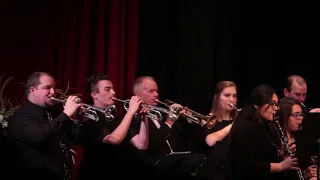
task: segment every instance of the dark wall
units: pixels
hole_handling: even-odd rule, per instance
[[[318,43],[319,38],[316,26],[316,14],[315,5],[299,2],[299,4],[267,1],[213,0],[186,0],[182,1],[160,0],[141,0],[140,5],[138,61],[137,66],[137,76],[146,75],[154,76],[157,80],[161,99],[168,98],[206,114],[211,104],[212,95],[216,82],[223,80],[233,80],[238,85],[239,101],[240,106],[246,96],[253,87],[261,83],[268,83],[274,86],[278,92],[278,96],[282,97],[282,86],[287,76],[291,74],[299,74],[305,77],[308,83],[308,93],[307,104],[312,107],[320,106],[320,97],[316,94],[319,90],[318,85],[318,68],[315,64],[319,58]]]

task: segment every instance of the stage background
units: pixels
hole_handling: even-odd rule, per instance
[[[215,84],[222,80],[232,80],[238,85],[239,107],[243,100],[253,87],[261,83],[269,83],[277,89],[278,95],[282,97],[282,86],[287,76],[291,74],[299,74],[306,78],[308,85],[307,105],[311,107],[320,107],[319,84],[319,69],[316,64],[319,59],[319,35],[317,6],[309,2],[250,1],[236,0],[139,0],[36,0],[32,1],[14,0],[3,0],[0,4],[0,52],[1,56],[0,73],[16,77],[6,88],[4,94],[15,99],[23,99],[23,89],[20,82],[25,82],[31,71],[50,71],[59,82],[57,87],[65,89],[69,81],[74,93],[84,94],[84,78],[95,72],[105,72],[110,76],[114,84],[118,98],[128,98],[132,95],[131,88],[134,80],[137,76],[146,75],[155,77],[159,85],[160,100],[168,98],[202,113],[206,113],[210,107]]]

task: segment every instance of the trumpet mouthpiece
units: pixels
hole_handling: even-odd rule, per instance
[[[241,112],[241,109],[237,109],[237,108],[234,104],[229,102],[228,104],[235,110],[239,112],[240,110]]]
[[[236,108],[233,103],[231,103],[229,102],[228,104],[235,109],[236,109]]]

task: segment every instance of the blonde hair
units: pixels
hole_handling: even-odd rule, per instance
[[[219,98],[223,90],[228,87],[233,87],[237,88],[235,83],[231,81],[221,81],[216,84],[214,96],[212,104],[212,107],[210,112],[211,114],[216,116],[217,118],[217,120],[222,120],[222,115],[220,102],[220,98]],[[237,115],[237,110],[234,109],[231,113],[232,120],[233,118],[234,120]]]

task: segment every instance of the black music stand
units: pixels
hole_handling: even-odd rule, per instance
[[[299,139],[300,137],[302,141],[303,140],[305,146],[307,146],[307,149],[304,150],[308,151],[303,153],[306,153],[316,155],[318,154],[317,149],[317,140],[320,139],[320,113],[308,113],[304,119],[302,125],[302,129],[300,133],[299,131]]]
[[[303,169],[308,167],[310,162],[310,157],[313,156],[319,156],[318,147],[318,141],[316,140],[320,140],[320,113],[307,113],[303,121],[302,125],[302,129],[300,132],[296,133],[296,139],[297,149],[296,156],[300,159],[299,162],[301,166]]]

